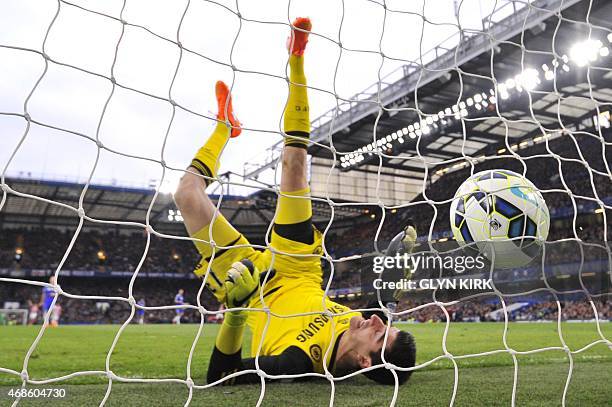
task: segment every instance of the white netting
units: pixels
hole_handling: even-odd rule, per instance
[[[186,237],[167,235],[157,231],[150,225],[150,214],[159,193],[159,186],[150,204],[145,223],[96,219],[88,216],[82,204],[97,167],[101,152],[105,150],[132,159],[149,161],[161,167],[163,184],[167,170],[180,171],[185,169],[170,167],[163,158],[167,139],[179,111],[212,121],[216,120],[213,115],[197,111],[182,105],[173,98],[173,87],[185,53],[230,68],[235,78],[237,72],[247,72],[286,81],[288,77],[262,72],[248,72],[233,64],[233,58],[244,21],[264,26],[283,24],[288,30],[292,19],[290,3],[285,22],[260,21],[249,19],[240,13],[240,1],[231,7],[209,0],[186,0],[174,37],[163,36],[144,26],[126,21],[124,11],[128,1],[124,0],[119,15],[111,15],[63,0],[58,0],[54,17],[45,28],[45,35],[40,50],[0,43],[1,48],[37,55],[44,63],[44,69],[27,95],[21,112],[0,112],[1,115],[19,117],[26,121],[25,130],[3,169],[1,183],[3,193],[0,209],[4,206],[10,194],[43,202],[69,210],[79,215],[79,224],[70,244],[54,273],[58,282],[53,288],[57,294],[51,309],[60,296],[77,299],[127,302],[131,308],[130,316],[119,329],[107,354],[105,371],[79,371],[68,375],[45,380],[34,380],[29,377],[28,366],[31,357],[43,335],[50,317],[50,311],[44,317],[45,323],[27,352],[21,372],[0,367],[0,371],[20,377],[24,385],[56,383],[78,376],[102,376],[108,378],[108,387],[101,406],[108,400],[114,382],[160,383],[164,382],[185,384],[190,394],[185,404],[189,404],[195,390],[202,390],[218,384],[196,385],[191,377],[194,351],[203,331],[205,316],[217,314],[217,310],[206,309],[199,300],[204,288],[205,278],[200,288],[197,305],[186,305],[181,307],[195,310],[200,316],[199,328],[191,347],[184,378],[154,379],[122,377],[111,371],[111,359],[119,339],[127,326],[132,322],[137,309],[154,310],[175,309],[180,306],[143,307],[137,304],[133,294],[133,287],[147,255],[152,234],[167,239],[193,240]],[[376,247],[387,211],[400,210],[421,205],[429,206],[434,214],[426,234],[429,241],[433,239],[434,225],[438,218],[438,206],[450,203],[452,191],[443,191],[447,198],[443,200],[428,197],[430,179],[466,167],[473,173],[477,164],[503,157],[518,160],[526,173],[528,161],[551,157],[559,167],[558,173],[562,188],[543,190],[542,193],[560,193],[568,196],[574,211],[572,236],[564,238],[581,242],[576,216],[585,202],[601,211],[602,241],[601,247],[609,253],[607,242],[608,212],[612,207],[598,192],[602,189],[596,187],[595,177],[602,182],[612,180],[612,175],[606,156],[611,143],[602,134],[603,125],[596,125],[595,133],[579,125],[566,125],[561,117],[565,105],[583,96],[568,95],[556,86],[557,74],[571,65],[565,50],[557,50],[556,39],[557,31],[562,24],[576,24],[586,32],[585,38],[590,40],[593,29],[611,35],[612,31],[589,21],[589,12],[585,21],[575,21],[563,16],[563,10],[577,1],[541,1],[491,2],[493,11],[504,8],[503,13],[515,15],[515,19],[506,22],[509,26],[500,27],[491,19],[483,22],[482,29],[464,28],[459,18],[453,26],[458,34],[454,44],[437,47],[433,52],[425,53],[422,45],[425,29],[423,24],[420,39],[408,45],[419,47],[420,57],[414,61],[386,55],[382,50],[387,18],[399,15],[416,16],[434,27],[450,25],[437,23],[426,16],[424,3],[420,12],[403,11],[383,2],[369,1],[368,5],[378,7],[384,19],[371,23],[380,28],[379,51],[351,50],[343,46],[340,40],[343,26],[342,19],[337,31],[337,39],[317,34],[316,25],[312,35],[334,44],[340,50],[335,69],[339,67],[343,50],[377,55],[380,59],[377,86],[372,90],[353,99],[342,98],[336,91],[336,76],[331,89],[311,88],[335,98],[336,108],[314,122],[313,141],[319,148],[327,150],[334,159],[328,173],[328,182],[337,174],[336,163],[342,168],[353,166],[367,158],[373,159],[376,170],[375,200],[368,202],[338,203],[328,193],[326,198],[312,198],[315,203],[329,205],[331,217],[323,236],[328,234],[334,219],[334,211],[340,208],[366,205],[379,208],[382,215],[374,241]],[[516,355],[527,355],[552,350],[564,351],[570,363],[563,394],[560,398],[564,405],[573,371],[573,356],[601,343],[612,346],[612,342],[602,334],[597,309],[593,301],[594,295],[585,288],[561,292],[548,284],[547,275],[542,275],[545,286],[532,292],[544,291],[553,295],[557,304],[557,329],[560,345],[526,351],[517,351],[507,344],[507,336],[509,318],[506,301],[510,298],[530,293],[506,294],[495,288],[492,292],[478,294],[448,302],[437,301],[435,294],[432,301],[398,312],[391,312],[379,302],[380,308],[391,319],[418,312],[429,306],[438,307],[445,316],[446,322],[442,344],[442,355],[408,369],[400,368],[386,362],[383,354],[383,367],[391,370],[396,378],[395,370],[416,370],[422,369],[440,360],[449,360],[454,368],[454,383],[450,405],[454,403],[459,381],[458,360],[501,353],[510,354],[514,365],[512,396],[513,405],[516,397],[519,365]],[[474,39],[489,47],[491,66],[495,58],[495,49],[501,44],[510,44],[520,50],[521,58],[520,72],[529,72],[522,62],[526,56],[534,53],[547,56],[549,63],[548,68],[552,73],[553,90],[545,92],[551,96],[557,111],[549,112],[553,117],[554,126],[545,125],[530,104],[530,115],[526,118],[506,115],[498,110],[495,102],[490,103],[495,109],[494,116],[504,127],[503,141],[505,148],[496,155],[475,157],[466,152],[469,144],[466,123],[484,121],[488,118],[472,117],[462,113],[463,93],[463,81],[472,78],[485,79],[491,83],[494,100],[506,97],[510,87],[505,80],[509,77],[483,76],[463,70],[460,66],[475,55],[470,49],[463,49],[460,45],[470,39]],[[76,207],[12,189],[6,182],[6,175],[11,163],[29,134],[32,124],[81,137],[96,146],[97,154]],[[141,259],[130,281],[127,298],[119,297],[74,295],[61,289],[62,269],[86,221],[101,224],[138,227],[146,231],[147,244]],[[452,159],[436,159],[422,152],[417,141],[415,154],[392,154],[375,143],[386,135],[377,134],[378,124],[385,114],[410,110],[418,115],[421,124],[433,115],[420,108],[418,89],[439,74],[450,70],[457,75],[459,87],[456,102],[457,109],[446,112],[439,119],[455,119],[461,122],[462,131],[460,156]],[[51,65],[58,65],[106,80],[111,87],[99,116],[97,130],[90,134],[46,123],[30,114],[29,104]],[[165,132],[160,161],[113,150],[102,143],[99,134],[109,105],[118,87],[167,103],[173,111]],[[120,23],[121,31],[117,41],[109,76],[58,60],[48,50],[48,38],[61,12],[72,8]],[[127,86],[116,79],[115,74],[119,51],[126,27],[142,30],[145,35],[153,36],[177,49],[179,56],[166,97],[161,97],[153,93]],[[497,297],[503,309],[503,349],[475,354],[455,355],[448,352],[446,340],[451,323],[447,307],[485,295]],[[209,57],[187,47],[181,43],[181,28],[192,4],[202,2],[221,8],[235,16],[239,23],[229,54],[229,63]],[[558,295],[573,292],[584,294],[594,312],[599,339],[579,349],[570,349],[565,342],[561,324],[562,314]],[[421,189],[424,198],[418,202],[385,203],[380,194],[380,182],[386,159],[401,160],[407,163],[419,163],[424,170]],[[354,152],[336,150],[331,137],[337,123],[344,125],[350,115],[363,117],[372,113],[377,114],[371,141],[375,145],[373,149]],[[384,62],[389,60],[406,64],[402,71],[403,75],[418,74],[414,85],[414,107],[387,106],[396,89],[381,74]],[[552,39],[553,52],[527,49],[523,42],[523,35],[520,43],[508,42],[506,38],[531,29],[544,19],[554,16],[557,26]],[[545,143],[547,153],[525,157],[517,153],[521,146],[514,145],[510,135],[522,122],[539,128],[542,138],[527,143]],[[564,179],[564,173],[561,169],[564,162],[582,165],[588,173],[588,195],[579,193]],[[582,154],[578,136],[590,137],[600,143],[604,167],[593,168]],[[603,109],[610,107],[610,100],[601,100],[594,96],[589,73],[591,69],[606,73],[612,70],[602,66],[586,66],[590,109],[598,119],[605,117]],[[578,158],[568,158],[549,148],[549,136],[554,133],[570,139],[578,153]],[[329,291],[333,280],[335,265],[360,258],[358,255],[335,259],[324,246],[324,254],[320,257],[331,266],[331,274],[325,290]],[[242,374],[255,373],[261,377],[261,389],[258,405],[262,403],[266,389],[266,378],[296,377],[290,375],[273,377],[258,369],[254,371],[242,371],[223,378],[220,383]],[[331,386],[330,406],[334,403],[335,383],[363,372],[359,371],[344,377],[335,377],[326,369],[326,375],[308,374],[328,379]],[[531,100],[531,93],[543,92],[533,88],[528,73],[516,78]],[[50,287],[48,283],[12,278],[0,278],[2,282],[24,284],[41,287]],[[428,134],[424,131],[404,130],[403,136],[419,138]],[[396,404],[399,387],[396,381],[391,404]],[[221,187],[221,194],[217,202],[217,211],[221,207],[225,191]],[[278,184],[266,190],[280,195]],[[261,249],[268,248],[277,254],[266,239],[267,246],[252,246]],[[249,129],[247,122],[246,129],[258,132],[274,133],[270,130]],[[269,164],[277,163],[278,155],[272,154]],[[441,169],[435,174],[429,174],[429,169],[435,166]],[[341,2],[342,14],[349,5]],[[230,184],[230,180],[218,180],[222,185]],[[262,309],[267,313],[269,322],[271,314],[270,309]],[[592,1],[582,1],[590,9]],[[595,61],[587,54],[587,63]],[[283,319],[292,316],[275,315]],[[329,347],[325,352],[326,357],[331,351]],[[459,12],[464,1],[458,3]],[[384,343],[387,343],[388,328]],[[231,185],[242,185],[232,181]],[[212,84],[215,78],[208,78]],[[210,242],[215,249],[221,249]],[[422,235],[427,230],[419,230]],[[272,226],[270,222],[268,237]]]

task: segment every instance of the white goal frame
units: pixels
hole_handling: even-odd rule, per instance
[[[2,308],[4,309],[0,309],[0,314],[3,314],[7,316],[7,321],[9,320],[8,317],[11,314],[21,315],[21,324],[23,325],[27,325],[28,323],[28,319],[29,311],[30,310],[17,308],[18,309],[12,309]]]

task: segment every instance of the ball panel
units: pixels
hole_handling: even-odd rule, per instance
[[[497,196],[495,198],[495,210],[502,215],[509,219],[513,218],[520,215],[522,211],[514,205],[509,202],[501,197]]]
[[[457,212],[462,214],[465,213],[465,208],[464,199],[462,196],[461,198],[457,200],[457,204],[456,208]]]
[[[536,237],[536,233],[537,229],[535,222],[532,220],[527,216],[526,218],[526,222],[525,235],[526,236]]]
[[[461,226],[462,220],[463,222],[463,217],[458,213],[456,213],[455,216],[455,226],[456,228],[460,228]]]
[[[468,227],[468,222],[464,222],[460,229],[462,240],[469,243],[474,242],[474,240],[470,231]]]
[[[521,236],[522,236],[524,228],[525,219],[524,215],[514,219],[510,221],[510,223],[508,233],[508,237],[511,238],[517,238]]]
[[[484,224],[485,230],[489,239],[507,239],[508,233],[509,223],[508,219],[496,212],[492,212],[487,220]]]

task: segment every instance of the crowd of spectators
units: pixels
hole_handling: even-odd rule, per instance
[[[445,307],[451,322],[504,322],[503,309],[499,301],[482,300],[484,301],[469,300],[471,301],[461,301],[453,305]],[[509,307],[513,302],[506,301],[509,321],[556,321],[558,313],[557,302],[546,299],[538,298],[517,301],[519,307]],[[398,320],[417,323],[440,322],[445,322],[447,317],[442,308],[431,300],[420,299],[422,300],[401,300],[396,309],[396,313],[411,310],[399,316]],[[591,320],[595,318],[591,304],[585,299],[561,300],[562,320]],[[608,300],[593,300],[599,319],[612,321],[612,303]],[[356,309],[360,308],[364,309],[379,306],[370,304],[367,300],[355,299],[346,304]]]
[[[111,297],[116,299],[88,299],[72,298],[61,295],[57,302],[62,308],[62,322],[67,323],[96,324],[114,324],[123,323],[130,316],[131,306],[127,301],[118,298],[128,299],[128,295],[129,279],[107,278],[88,278],[60,277],[59,283],[63,291],[71,295],[105,297]],[[136,280],[133,289],[133,294],[135,301],[144,300],[146,307],[173,306],[175,296],[179,289],[184,289],[184,303],[196,305],[201,281],[193,279],[187,280],[172,279],[168,280],[141,278]],[[26,284],[0,283],[0,307],[7,302],[18,303],[20,308],[28,308],[28,303],[40,303],[42,288]],[[163,309],[161,310],[146,310],[145,315],[145,321],[149,323],[169,323],[175,315],[175,309]],[[204,290],[199,302],[208,310],[213,311],[219,310],[219,304],[208,291]],[[196,310],[186,309],[182,322],[199,322],[200,318],[199,314]],[[206,320],[216,320],[216,315],[211,314]],[[38,323],[43,320],[40,314]],[[137,321],[136,316],[133,321]]]
[[[505,169],[522,174],[526,165],[526,176],[542,193],[552,218],[548,241],[577,237],[585,242],[602,242],[604,238],[604,217],[593,213],[600,205],[580,197],[598,198],[608,205],[612,205],[612,179],[593,171],[589,172],[581,162],[602,173],[608,173],[604,160],[612,163],[612,149],[607,147],[603,155],[600,140],[585,136],[577,140],[580,153],[569,136],[550,141],[548,145],[551,151],[559,156],[561,164],[548,151],[543,143],[516,152],[524,159],[500,158],[476,163],[473,172],[495,169]],[[411,206],[392,211],[387,210],[378,238],[379,249],[385,247],[392,237],[399,233],[408,221],[415,226],[421,239],[425,239],[433,222],[432,239],[450,238],[449,218],[450,202],[445,203],[471,174],[471,166],[439,176],[431,172],[425,191],[413,199]],[[381,221],[380,208],[366,208],[362,217],[368,220],[354,230],[328,235],[325,243],[336,258],[374,251],[373,243]],[[608,241],[612,240],[612,228],[607,227]],[[575,226],[573,220],[575,202],[577,217]],[[608,217],[612,216],[612,211],[606,210]],[[429,201],[435,202],[436,213],[432,205]],[[350,245],[342,244],[348,240]]]
[[[612,204],[612,180],[596,173],[591,173],[579,162],[561,160],[561,164],[547,152],[544,143],[518,151],[525,159],[504,158],[485,161],[475,164],[474,172],[490,169],[501,168],[523,173],[523,162],[527,167],[526,175],[541,191],[560,190],[570,191],[575,196],[595,197],[595,193],[608,204]],[[387,213],[378,238],[378,250],[384,249],[392,237],[400,231],[409,220],[416,226],[420,239],[425,239],[433,222],[433,237],[450,237],[450,232],[448,224],[450,203],[436,205],[437,213],[434,219],[434,210],[426,200],[437,202],[445,201],[471,173],[468,167],[438,177],[434,174],[425,191],[413,200],[415,205]],[[80,233],[64,265],[64,269],[81,269],[133,271],[142,258],[146,243],[146,236],[142,230],[120,233],[116,232],[104,233],[86,229]],[[0,236],[0,267],[15,267],[16,249],[20,250],[18,265],[23,268],[56,268],[73,237],[73,231],[61,231],[45,229],[29,230],[10,230],[4,230]],[[593,214],[598,205],[591,201],[574,198],[579,213],[574,230],[572,198],[567,192],[543,192],[552,218],[548,241],[576,237],[589,242],[603,242],[603,216]],[[380,220],[380,208],[370,208],[360,219],[356,219],[354,228],[340,229],[331,228],[325,236],[325,246],[334,258],[375,251],[374,243]],[[189,272],[196,263],[198,256],[190,241],[160,238],[152,234],[149,250],[141,270],[155,272]],[[603,157],[612,160],[612,150],[607,148],[603,156],[600,142],[590,137],[579,139],[580,155],[573,142],[567,136],[548,142],[551,151],[566,159],[585,161],[591,168],[606,173]],[[528,158],[539,154],[548,154],[548,157]],[[612,240],[612,228],[608,228],[608,240]]]
[[[513,319],[519,321],[557,320],[558,316],[558,307],[556,302],[549,301],[531,304],[513,314]],[[562,304],[562,320],[589,320],[594,318],[594,313],[590,304],[586,301],[571,301]],[[612,304],[609,302],[597,302],[595,303],[598,314],[598,318],[602,320],[612,320]]]
[[[89,299],[71,298],[61,295],[57,302],[62,308],[62,323],[77,324],[120,324],[127,320],[132,310],[128,302],[117,298],[128,298],[129,280],[113,278],[83,278],[65,277],[60,282],[63,291],[73,295],[114,297],[114,299]],[[174,306],[174,297],[179,289],[184,289],[185,304],[196,304],[201,282],[197,280],[166,280],[141,278],[136,280],[133,290],[135,301],[144,299],[146,307]],[[484,299],[460,301],[445,308],[451,322],[499,322],[504,320],[502,306],[498,300]],[[506,301],[509,321],[557,321],[558,309],[557,302],[550,299],[537,297],[513,301],[519,306],[513,307],[511,299]],[[438,322],[445,322],[447,317],[441,307],[433,303],[431,299],[405,300],[400,301],[396,308],[397,312],[412,310],[399,316],[399,320],[417,323]],[[29,303],[39,303],[41,296],[41,288],[33,285],[2,283],[0,287],[0,306],[6,302],[17,302],[20,308],[27,308]],[[561,300],[562,320],[594,320],[594,314],[590,303],[584,297],[575,299]],[[175,314],[173,309],[147,310],[145,314],[145,323],[170,323]],[[333,299],[354,309],[361,309],[377,307],[368,297],[357,296]],[[208,291],[204,289],[199,302],[212,313],[205,318],[207,322],[218,322],[215,311],[219,310],[219,304]],[[595,299],[594,304],[600,320],[612,320],[612,302],[605,299]],[[200,316],[197,311],[188,309],[182,318],[182,322],[200,322]],[[38,323],[42,322],[42,315],[39,315]],[[133,323],[138,322],[135,316]]]
[[[125,271],[134,271],[144,254],[147,240],[143,231],[134,231],[127,233],[101,233],[96,230],[85,229],[79,234],[63,266],[66,270]],[[17,266],[23,269],[55,269],[65,254],[74,235],[74,231],[61,231],[49,229],[26,230],[22,229],[6,229],[0,236],[0,268],[9,268]],[[192,271],[200,257],[190,241],[174,239],[166,239],[151,235],[151,241],[141,270],[147,272],[187,272]]]
[[[612,205],[612,182],[610,178],[588,171],[582,163],[602,173],[607,173],[605,161],[612,161],[612,149],[601,150],[601,142],[588,136],[577,140],[579,151],[571,138],[563,137],[548,143],[548,148],[563,159],[559,161],[548,153],[544,143],[516,151],[525,159],[504,158],[489,160],[475,164],[474,172],[497,168],[502,168],[522,173],[526,164],[526,176],[542,191],[552,217],[549,241],[577,237],[588,242],[602,242],[604,235],[603,216],[592,213],[599,207],[593,202],[578,197],[597,197]],[[64,270],[91,270],[103,273],[111,271],[134,271],[145,253],[147,238],[142,230],[118,230],[102,233],[95,229],[84,229],[80,233],[63,265]],[[378,249],[384,249],[392,237],[402,229],[409,220],[417,227],[420,240],[424,239],[433,221],[433,233],[437,238],[450,236],[448,224],[450,204],[436,204],[436,217],[430,202],[444,202],[470,174],[470,166],[441,176],[433,173],[424,192],[413,200],[414,205],[387,213],[378,238]],[[0,269],[57,269],[74,235],[73,230],[35,229],[3,229],[0,235]],[[374,241],[380,222],[380,208],[367,208],[352,228],[339,229],[331,228],[325,236],[325,248],[335,258],[375,251]],[[189,274],[200,257],[192,243],[184,240],[163,239],[152,234],[141,272],[165,272]],[[111,300],[109,310],[102,313],[94,300],[79,300],[62,297],[60,301],[64,309],[64,320],[75,322],[121,322],[129,316],[130,308],[126,302]],[[143,278],[136,281],[135,298],[145,297],[147,306],[171,305],[172,297],[179,287],[185,288],[188,301],[194,303],[200,281],[186,278],[166,280]],[[63,289],[74,294],[89,295],[93,294],[126,297],[128,284],[121,278],[66,278],[62,283]],[[452,320],[485,320],[496,305],[488,304],[465,303],[448,309]],[[556,319],[556,303],[538,301],[509,315],[513,319]],[[40,296],[39,288],[0,284],[0,303],[13,299],[23,304]],[[331,288],[359,286],[358,266],[345,270],[336,270]],[[570,302],[564,307],[564,318],[586,318],[593,313],[585,302]],[[445,320],[444,315],[438,307],[429,306],[409,315],[418,322]],[[152,322],[171,320],[173,310],[147,311],[147,319]],[[571,262],[578,250],[555,250],[558,261]],[[610,304],[602,303],[601,314],[603,319],[611,317]],[[574,223],[574,202],[579,213]],[[207,297],[201,301],[212,306],[211,298]],[[608,240],[612,240],[612,228],[608,228]],[[186,319],[199,317],[187,312]],[[530,158],[542,154],[547,157]]]

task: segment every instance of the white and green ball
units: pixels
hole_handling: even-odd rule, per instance
[[[527,179],[521,175],[508,170],[487,170],[472,175],[458,189],[451,204],[450,213],[451,228],[455,238],[461,246],[469,245],[477,249],[491,261],[495,268],[508,268],[526,266],[540,253],[541,247],[548,235],[550,224],[549,211],[540,191]]]

